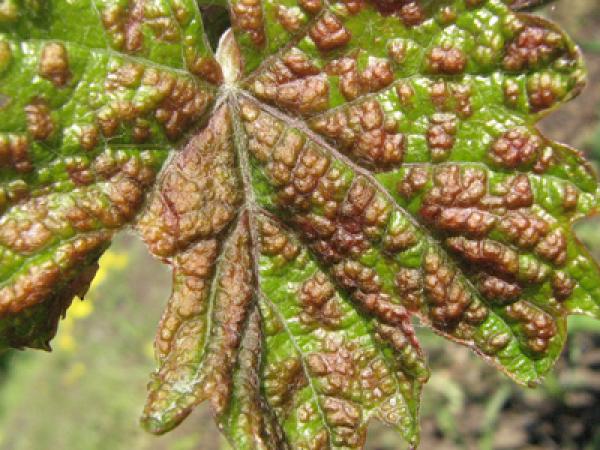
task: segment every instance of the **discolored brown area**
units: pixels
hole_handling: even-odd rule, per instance
[[[159,361],[164,362],[171,352],[174,351],[182,356],[193,355],[196,344],[196,337],[207,328],[203,317],[207,312],[211,277],[214,273],[213,267],[217,257],[219,247],[215,239],[211,239],[198,242],[185,251],[177,255],[173,260],[173,287],[172,292],[159,324],[155,340],[155,350]]]
[[[297,48],[293,48],[280,59],[276,60],[265,72],[252,82],[251,88],[258,97],[281,106],[286,109],[303,114],[314,113],[326,109],[329,101],[329,85],[326,77],[310,60],[307,55]]]
[[[519,71],[525,68],[532,69],[537,67],[545,63],[559,51],[563,49],[563,38],[559,33],[540,27],[529,25],[524,28],[508,46],[503,62],[504,68],[509,71]]]
[[[434,114],[431,118],[431,122],[427,134],[427,142],[431,152],[431,159],[435,162],[439,162],[447,159],[455,143],[455,137],[457,130],[457,118],[452,114]]]
[[[33,168],[29,152],[30,150],[30,146],[26,136],[17,134],[4,134],[0,134],[0,167],[5,168],[14,168],[17,172],[22,173],[30,172]]]
[[[446,42],[440,47],[433,47],[427,55],[427,60],[426,67],[429,72],[437,74],[441,74],[454,75],[462,73],[465,69],[467,64],[467,60],[464,52],[460,49],[453,47],[450,42]]]
[[[40,99],[31,103],[24,107],[28,125],[28,132],[34,139],[42,141],[51,137],[55,129],[54,121],[50,114],[50,110],[46,102]]]
[[[101,255],[101,250],[105,249],[111,239],[111,234],[106,232],[98,232],[89,234],[58,245],[55,258],[52,259],[41,265],[32,265],[19,272],[11,282],[0,289],[0,315],[14,314],[40,303],[51,299],[55,294],[54,286],[69,281],[69,274],[81,266],[92,255]]]
[[[108,74],[105,84],[106,91],[111,94],[112,100],[97,113],[97,121],[103,135],[107,137],[113,137],[120,131],[120,127],[125,124],[133,125],[133,138],[138,141],[144,141],[150,138],[149,130],[144,120],[149,117],[153,117],[164,129],[169,139],[176,140],[197,123],[207,110],[213,98],[211,92],[191,79],[178,76],[168,72],[153,68],[145,68],[140,65],[126,63]],[[123,87],[134,88],[138,87],[153,94],[142,101],[135,101],[123,98],[119,93]]]
[[[188,251],[179,254],[175,261],[176,277],[175,289],[161,323],[161,334],[157,339],[157,353],[161,361],[161,367],[154,373],[144,415],[150,426],[157,415],[172,428],[189,414],[195,405],[206,399],[210,400],[215,414],[219,415],[224,412],[233,388],[232,375],[253,296],[248,216],[243,212],[227,240],[216,265],[217,249],[215,240],[200,241]],[[207,336],[207,340],[202,340],[199,347],[198,336]],[[180,369],[183,362],[187,370]],[[185,386],[184,391],[177,386]]]
[[[320,50],[324,51],[328,51],[336,49],[345,45],[351,40],[351,33],[346,29],[341,21],[335,15],[328,11],[310,28],[309,33],[310,36]]]
[[[493,143],[490,149],[490,155],[493,161],[505,167],[513,169],[521,166],[530,164],[537,158],[543,143],[542,139],[538,136],[533,134],[524,128],[515,128],[505,133]]]
[[[320,273],[303,284],[299,293],[299,300],[305,309],[300,318],[302,322],[309,324],[315,321],[326,326],[339,326],[342,314],[339,303],[334,297],[335,291],[335,287],[328,280],[323,273]]]
[[[240,182],[239,175],[235,166],[231,118],[226,107],[221,107],[203,131],[188,143],[185,149],[176,156],[173,162],[163,174],[159,183],[160,189],[152,195],[146,210],[137,223],[137,227],[153,253],[159,257],[168,258],[197,239],[203,239],[217,236],[233,219],[241,203]]]
[[[509,317],[519,323],[527,339],[527,345],[533,351],[539,353],[546,351],[552,339],[557,333],[557,327],[555,322],[551,315],[534,306],[530,303],[525,301],[519,301],[507,307],[506,312]]]
[[[343,152],[360,162],[380,169],[401,164],[406,146],[404,135],[396,131],[397,127],[396,120],[391,117],[386,117],[380,104],[374,100],[366,100],[316,117],[310,120],[309,124],[312,129],[324,135],[337,144]]]
[[[262,11],[261,5],[259,0],[239,0],[234,2],[231,10],[232,18],[232,22],[234,26],[243,31],[248,33],[251,39],[255,45],[260,46],[264,45],[265,41],[265,35]]]
[[[39,72],[42,77],[47,79],[52,82],[55,86],[60,87],[64,86],[69,80],[71,76],[67,51],[65,47],[62,43],[55,42],[51,42],[44,45],[42,49],[39,66]]]

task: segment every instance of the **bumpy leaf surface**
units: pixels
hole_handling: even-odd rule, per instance
[[[210,400],[218,424],[237,449],[362,449],[369,420],[378,419],[397,429],[412,447],[418,444],[419,396],[429,371],[413,329],[413,317],[450,340],[466,346],[521,384],[534,385],[549,371],[564,345],[568,313],[600,316],[600,269],[573,234],[572,223],[597,211],[600,195],[596,177],[579,152],[545,138],[535,127],[539,118],[580,92],[586,75],[578,49],[556,25],[518,10],[539,6],[545,0],[229,0],[232,29],[224,34],[215,55],[209,43],[221,21],[204,24],[196,0],[4,0],[0,2],[0,335],[1,346],[46,348],[74,295],[83,296],[96,271],[97,261],[117,231],[128,226],[139,232],[153,254],[173,268],[173,288],[154,342],[159,369],[153,374],[142,422],[151,432],[162,433],[178,425],[202,400]]]

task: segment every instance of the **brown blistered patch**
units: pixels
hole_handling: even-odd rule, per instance
[[[42,141],[51,137],[55,129],[54,121],[50,113],[50,109],[47,103],[41,99],[37,99],[25,106],[24,110],[25,110],[28,131],[34,139]]]
[[[279,194],[278,199],[282,205],[289,205],[301,209],[308,209],[310,196],[317,187],[321,179],[327,171],[330,165],[330,159],[323,154],[315,145],[308,144],[300,154],[292,174],[290,181]]]
[[[285,108],[303,114],[314,113],[326,109],[329,99],[329,86],[326,75],[319,70],[310,60],[306,54],[294,47],[280,59],[276,60],[267,70],[252,82],[252,89],[258,97],[280,105]]]
[[[528,79],[527,88],[528,99],[533,111],[539,111],[550,108],[563,97],[560,79],[558,79],[546,71],[542,73],[535,73]]]
[[[337,16],[330,12],[326,12],[309,30],[309,34],[312,39],[320,50],[325,51],[329,51],[346,45],[351,40],[351,35]]]
[[[578,202],[579,196],[579,192],[574,186],[570,184],[566,184],[563,189],[563,202],[562,204],[564,209],[569,210],[576,208]]]
[[[197,344],[197,337],[205,328],[203,317],[208,309],[207,300],[210,288],[210,278],[213,272],[213,266],[218,254],[218,245],[215,239],[199,242],[173,259],[173,276],[174,284],[172,293],[160,321],[155,339],[155,351],[159,361],[164,361],[172,350],[177,347],[176,352],[183,355],[193,351]]]
[[[551,315],[528,302],[521,300],[506,307],[506,314],[513,320],[518,322],[521,326],[522,331],[527,339],[527,344],[528,348],[537,353],[543,353],[547,350],[551,340],[557,333],[557,327],[555,322]]]
[[[156,39],[168,42],[177,42],[181,37],[180,28],[177,22],[173,17],[161,15],[154,10],[149,10],[144,0],[134,0],[129,4],[113,3],[100,9],[101,20],[113,47],[131,53],[139,52],[143,49],[144,39],[144,27],[153,33]]]
[[[522,289],[517,283],[508,281],[499,277],[487,274],[482,274],[478,282],[478,287],[481,293],[489,300],[496,303],[504,304],[516,301],[522,293]]]
[[[401,19],[405,26],[410,27],[416,26],[422,23],[426,18],[425,12],[421,5],[419,0],[372,0],[372,2],[379,12],[385,15],[393,15],[398,17]]]
[[[330,327],[334,327],[339,325],[342,315],[341,306],[338,299],[335,296],[335,288],[323,273],[319,272],[312,278],[308,280],[302,285],[298,298],[304,309],[300,316],[300,320],[306,324],[318,323]]]
[[[348,14],[353,15],[357,14],[364,8],[365,4],[365,0],[341,0],[341,5],[342,3],[344,7]]]
[[[0,314],[13,314],[44,301],[53,295],[57,283],[64,280],[65,274],[75,269],[81,268],[85,261],[90,255],[97,254],[106,247],[110,239],[110,233],[99,232],[93,233],[67,241],[57,246],[55,257],[40,264],[31,264],[12,278],[10,283],[0,288]]]
[[[115,4],[101,10],[101,16],[102,22],[114,46],[120,49],[124,49],[129,52],[134,52],[141,49],[143,42],[143,36],[141,26],[144,16],[144,2],[141,0],[135,0],[130,9],[125,5],[119,5]]]
[[[212,313],[213,327],[204,362],[206,378],[200,387],[206,396],[210,396],[211,405],[217,415],[223,413],[228,404],[232,386],[231,376],[236,362],[236,356],[243,335],[242,331],[248,316],[248,307],[254,296],[253,279],[248,221],[248,214],[243,214],[240,218],[237,226],[224,249],[220,266],[215,295],[214,307]]]
[[[525,208],[533,206],[533,194],[528,176],[524,174],[520,174],[509,179],[505,184],[504,188],[506,192],[503,197],[503,202],[506,207],[510,209]]]
[[[403,106],[407,106],[411,104],[415,94],[413,87],[409,83],[405,82],[400,82],[395,85],[395,89],[399,99]]]
[[[281,123],[271,116],[263,112],[253,103],[242,100],[240,110],[248,138],[248,148],[251,154],[262,163],[268,162],[272,155],[273,147],[278,140],[282,132],[283,128]]]
[[[463,281],[459,279],[459,274],[445,262],[444,258],[434,250],[429,250],[425,256],[423,268],[425,272],[423,285],[426,300],[430,306],[429,315],[435,324],[445,328],[454,326],[464,318],[471,323],[479,324],[487,317],[487,310],[482,307],[474,314],[466,314],[473,300],[472,296]]]
[[[0,134],[0,168],[13,168],[18,172],[23,173],[30,172],[33,168],[29,152],[29,143],[26,137],[22,135],[12,134]]]
[[[556,271],[553,276],[552,280],[552,284],[553,292],[557,300],[563,301],[570,297],[572,293],[576,286],[576,282],[566,273],[561,271]]]
[[[211,326],[201,364],[198,360],[198,338],[207,335],[206,322],[201,316],[207,288],[204,284],[204,275],[214,259],[211,243],[201,244],[194,251],[192,246],[177,263],[186,264],[185,272],[178,272],[184,279],[175,279],[175,288],[180,290],[178,295],[188,295],[192,297],[176,306],[183,306],[183,314],[190,314],[181,326],[170,346],[170,352],[163,359],[149,386],[149,396],[144,412],[145,417],[167,414],[174,423],[180,422],[197,403],[210,398],[212,409],[217,415],[221,414],[228,403],[232,387],[232,371],[237,359],[243,329],[248,317],[249,306],[253,296],[247,216],[241,215],[237,225],[227,240],[219,261],[218,277],[213,281],[211,293],[214,297],[214,306],[211,310]],[[186,385],[186,391],[182,392],[178,387]],[[172,320],[176,326],[177,319],[171,319],[167,316],[166,321]],[[191,290],[186,289],[188,280],[191,285]],[[167,330],[166,338],[171,339]],[[199,261],[193,260],[200,256]]]
[[[158,191],[151,198],[146,212],[139,218],[137,226],[151,251],[158,256],[167,257],[171,255],[179,248],[188,244],[196,239],[214,237],[228,225],[236,214],[241,198],[233,148],[231,119],[228,110],[222,106],[213,116],[206,128],[191,140],[182,152],[178,153],[161,178]]]
[[[332,273],[336,282],[352,293],[352,298],[364,311],[375,316],[384,322],[401,330],[414,347],[419,348],[410,319],[410,315],[404,306],[393,302],[391,296],[384,292],[379,277],[373,269],[364,266],[359,262],[351,260],[345,260],[333,266]]]
[[[536,245],[550,230],[550,225],[543,219],[539,217],[530,210],[518,210],[516,211],[510,211],[499,221],[499,229],[507,236],[509,240],[515,243],[522,248],[530,248]]]
[[[324,391],[326,395],[322,402],[326,420],[332,431],[331,440],[334,445],[354,447],[364,444],[364,425],[361,410],[350,398],[354,394],[360,394],[360,387],[359,383],[363,374],[359,357],[368,358],[370,357],[354,347],[353,343],[345,343],[333,338],[325,340],[325,347],[322,352],[309,354],[307,358],[307,366],[312,375],[321,378]]]
[[[552,263],[560,266],[565,263],[567,256],[567,242],[563,230],[558,228],[548,234],[539,242],[535,248],[536,253]]]
[[[256,46],[263,46],[265,42],[265,38],[264,21],[262,12],[262,8],[260,0],[240,0],[232,5],[232,22],[235,27],[247,33],[252,41]]]
[[[321,10],[323,5],[321,0],[298,0],[298,4],[305,10],[309,13],[314,15],[315,14],[316,14]]]
[[[418,235],[413,226],[406,221],[398,224],[390,223],[383,238],[382,245],[383,251],[389,254],[394,254],[406,250],[414,245],[418,243]]]
[[[294,406],[294,396],[297,392],[308,384],[304,371],[300,357],[291,357],[266,365],[264,372],[264,385],[265,393],[270,405],[279,416],[287,417]]]
[[[305,235],[315,242],[313,246],[321,254],[323,258],[330,262],[336,261],[348,255],[358,256],[369,247],[368,238],[369,233],[377,234],[376,230],[384,227],[390,209],[375,198],[375,189],[362,177],[355,180],[347,193],[346,198],[334,209],[323,216],[311,215],[297,219],[296,223]]]
[[[431,152],[431,157],[434,162],[439,162],[445,160],[449,155],[454,145],[458,122],[456,118],[453,114],[434,114],[431,118],[429,127],[427,131],[427,142]]]
[[[78,186],[84,186],[89,185],[95,181],[96,177],[90,166],[90,162],[87,158],[83,158],[78,156],[69,156],[64,158],[65,168],[72,182]]]
[[[465,233],[478,236],[487,234],[496,223],[496,217],[488,211],[490,200],[487,195],[487,178],[484,170],[470,167],[461,172],[460,166],[455,165],[446,165],[436,170],[433,177],[434,185],[432,189],[428,191],[424,198],[420,212],[421,217],[427,222],[434,225],[439,229],[452,232]]]
[[[401,268],[396,274],[394,279],[396,290],[403,305],[404,305],[411,311],[419,311],[423,302],[423,282],[421,272],[417,269]]]
[[[80,130],[79,139],[80,144],[82,148],[88,151],[92,150],[98,145],[99,141],[99,132],[98,128],[94,125],[83,125]]]
[[[97,115],[97,122],[104,136],[110,137],[116,134],[120,125],[126,123],[134,126],[134,133],[140,141],[146,140],[148,130],[143,119],[150,111],[163,127],[169,139],[174,140],[178,138],[204,114],[211,99],[211,95],[191,80],[184,78],[153,68],[146,69],[136,64],[126,64],[108,74],[105,84],[106,91],[110,93],[117,92],[123,87],[132,88],[141,83],[144,87],[154,90],[157,106],[120,99],[113,99],[106,108],[99,111]]]
[[[472,89],[471,85],[457,84],[452,87],[452,98],[455,104],[455,110],[458,115],[462,118],[468,118],[473,114],[473,110],[471,102]]]
[[[533,134],[524,127],[517,127],[506,132],[493,143],[490,149],[490,156],[493,161],[504,167],[512,169],[531,164],[537,157],[542,147],[543,143],[542,139],[538,136]]]
[[[121,227],[132,218],[139,208],[143,199],[143,189],[153,182],[155,170],[138,163],[133,171],[126,171],[123,166],[107,176],[107,181],[88,187],[92,175],[88,170],[84,160],[75,158],[66,158],[65,163],[74,181],[82,186],[70,194],[67,202],[58,202],[52,197],[34,197],[10,210],[0,225],[0,241],[7,247],[17,252],[30,253],[40,250],[60,236],[74,232],[92,232],[100,227],[113,228]],[[19,200],[25,200],[23,195]],[[11,202],[17,202],[14,197]]]
[[[303,27],[305,15],[298,8],[290,7],[279,5],[277,9],[277,19],[284,29],[290,33],[296,33]]]
[[[363,446],[365,439],[364,433],[359,432],[359,425],[361,421],[361,411],[359,407],[354,404],[351,400],[331,397],[327,397],[323,403],[323,408],[328,422],[334,426],[335,432],[332,441],[337,445],[345,445],[353,447]]]
[[[201,56],[191,52],[186,57],[186,63],[188,68],[193,74],[197,75],[213,84],[219,84],[223,82],[223,75],[221,67],[215,59],[211,56]]]
[[[550,30],[535,26],[526,26],[507,47],[505,56],[503,62],[503,66],[506,70],[514,72],[538,67],[546,62],[564,46],[562,36],[558,33]]]
[[[452,237],[445,240],[448,247],[453,251],[459,254],[471,263],[488,268],[491,272],[515,276],[519,270],[519,256],[517,252],[506,246],[496,241],[488,239],[476,240],[470,240],[463,237]]]
[[[430,179],[430,173],[426,168],[419,166],[415,166],[408,169],[406,176],[397,184],[397,192],[407,200],[412,198],[416,193],[420,191],[426,186]]]
[[[39,67],[39,75],[52,82],[55,86],[60,87],[64,86],[69,80],[71,76],[67,51],[65,47],[62,43],[55,42],[51,42],[44,45],[41,52]]]
[[[180,137],[192,125],[199,119],[206,110],[211,96],[190,80],[173,76],[155,69],[147,69],[142,80],[142,84],[156,88],[160,94],[162,98],[154,114],[157,121],[163,125],[169,138],[174,140]]]
[[[426,55],[426,68],[430,73],[439,74],[455,75],[464,72],[467,64],[467,58],[464,52],[460,49],[453,47],[451,42],[444,42],[441,46],[432,48]]]
[[[262,220],[260,223],[261,247],[261,252],[270,256],[282,256],[285,260],[290,261],[296,258],[300,250],[297,244],[291,241],[283,231],[268,220]]]
[[[329,114],[322,115],[310,121],[310,125],[312,129],[335,141],[343,152],[362,162],[377,168],[384,168],[401,164],[406,144],[404,134],[397,132],[397,122],[391,117],[386,117],[380,104],[373,98],[359,103],[341,108]]]
[[[6,215],[0,226],[0,243],[11,250],[21,253],[31,253],[42,248],[51,241],[54,236],[53,231],[51,227],[52,223],[49,219],[49,208],[45,199],[34,199],[19,208],[24,216],[20,221]]]
[[[369,57],[367,65],[362,71],[358,72],[358,66],[356,56],[346,56],[332,61],[324,68],[328,75],[333,76],[339,76],[340,80],[340,89],[342,93],[347,100],[352,100],[363,94],[378,91],[390,85],[394,80],[394,76],[391,64],[389,59]]]

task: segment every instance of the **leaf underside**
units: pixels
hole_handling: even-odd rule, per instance
[[[140,233],[152,254],[173,268],[173,287],[155,341],[158,370],[153,374],[142,422],[148,430],[160,434],[178,425],[198,403],[209,399],[219,426],[237,449],[361,449],[371,418],[394,426],[412,447],[418,444],[419,397],[429,371],[412,326],[415,319],[452,341],[462,344],[521,384],[534,385],[549,371],[565,344],[567,314],[600,315],[600,275],[598,266],[571,230],[574,222],[597,212],[599,192],[596,176],[578,151],[541,136],[535,122],[582,90],[586,75],[580,52],[556,25],[522,12],[546,1],[472,0],[230,0],[228,5],[233,32],[224,34],[216,57],[209,42],[219,22],[203,25],[199,5],[193,0],[1,0],[0,13],[0,338],[3,347],[46,348],[73,297],[84,295],[96,271],[97,261],[117,231],[129,227]]]

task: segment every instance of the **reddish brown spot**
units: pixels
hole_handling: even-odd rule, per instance
[[[488,239],[476,240],[470,240],[463,237],[452,237],[445,240],[449,248],[455,252],[463,256],[468,262],[489,268],[492,272],[510,275],[516,275],[519,271],[519,257],[518,253],[505,245],[493,240]]]
[[[427,140],[431,153],[432,160],[436,162],[442,161],[448,157],[455,143],[455,137],[457,130],[457,118],[452,114],[434,114],[431,118],[430,125],[427,132]]]
[[[33,168],[29,153],[29,144],[27,139],[25,136],[12,134],[0,134],[0,167],[12,167],[18,172],[23,173],[30,172]]]
[[[466,56],[462,50],[452,47],[450,43],[446,43],[439,47],[435,47],[431,49],[427,55],[427,67],[429,71],[433,73],[454,75],[462,73],[466,69],[467,60]]]
[[[566,262],[567,254],[567,243],[565,235],[561,229],[556,229],[550,233],[537,245],[535,249],[538,254],[557,265],[562,265]]]
[[[254,44],[258,46],[263,46],[265,42],[265,35],[262,11],[260,0],[238,0],[232,7],[233,22],[234,26],[248,33]]]
[[[47,103],[42,100],[38,99],[24,107],[27,119],[28,131],[34,139],[43,141],[51,137],[55,129],[55,125],[50,113],[50,109]]]
[[[563,44],[562,38],[558,33],[542,28],[534,26],[526,26],[519,34],[514,41],[509,44],[507,48],[503,63],[505,69],[511,71],[519,71],[525,68],[534,68],[545,62],[561,48]]]
[[[427,299],[431,306],[430,315],[434,323],[438,326],[445,328],[455,326],[467,311],[473,300],[470,293],[459,279],[456,271],[446,264],[442,257],[433,251],[431,251],[425,256],[424,268],[425,272],[424,283],[424,289]],[[470,314],[469,317],[465,316],[470,322],[479,323],[487,317],[487,310],[482,309],[479,314]]]
[[[517,127],[506,132],[491,145],[490,156],[494,162],[508,168],[514,169],[520,166],[531,164],[537,157],[543,143],[541,138],[523,127]]]
[[[325,51],[332,50],[345,45],[351,40],[351,34],[344,26],[338,17],[327,11],[309,31],[310,36],[320,50]]]
[[[409,199],[411,198],[426,185],[429,180],[429,172],[425,168],[417,166],[418,167],[411,167],[408,171],[406,176],[398,183],[397,190],[404,198]]]
[[[426,18],[425,12],[421,6],[419,0],[372,0],[372,2],[381,14],[386,15],[394,15],[400,18],[407,27],[412,27],[421,24]]]
[[[551,315],[528,302],[524,301],[519,301],[506,307],[506,313],[512,319],[520,323],[524,334],[527,339],[527,346],[536,353],[542,353],[547,350],[551,340],[557,333],[557,328],[554,320]]]
[[[397,125],[393,118],[386,118],[380,104],[375,100],[367,100],[351,106],[340,109],[330,114],[324,115],[312,120],[310,124],[311,128],[332,139],[341,147],[342,151],[367,164],[376,167],[386,167],[400,164],[403,158],[405,146],[405,137],[396,131]]]
[[[258,97],[280,105],[285,108],[305,114],[321,111],[327,107],[329,98],[329,86],[326,76],[308,59],[307,55],[295,48],[285,54],[282,58],[277,60],[261,75],[252,83],[252,89]]]
[[[521,295],[522,291],[521,287],[517,284],[506,280],[502,278],[486,274],[485,274],[479,282],[479,287],[481,292],[488,300],[500,303],[506,303],[514,301]]]
[[[42,77],[51,81],[55,86],[60,87],[64,86],[71,77],[71,73],[69,67],[68,55],[65,46],[61,43],[51,42],[44,45],[41,54],[39,68],[39,72]]]

